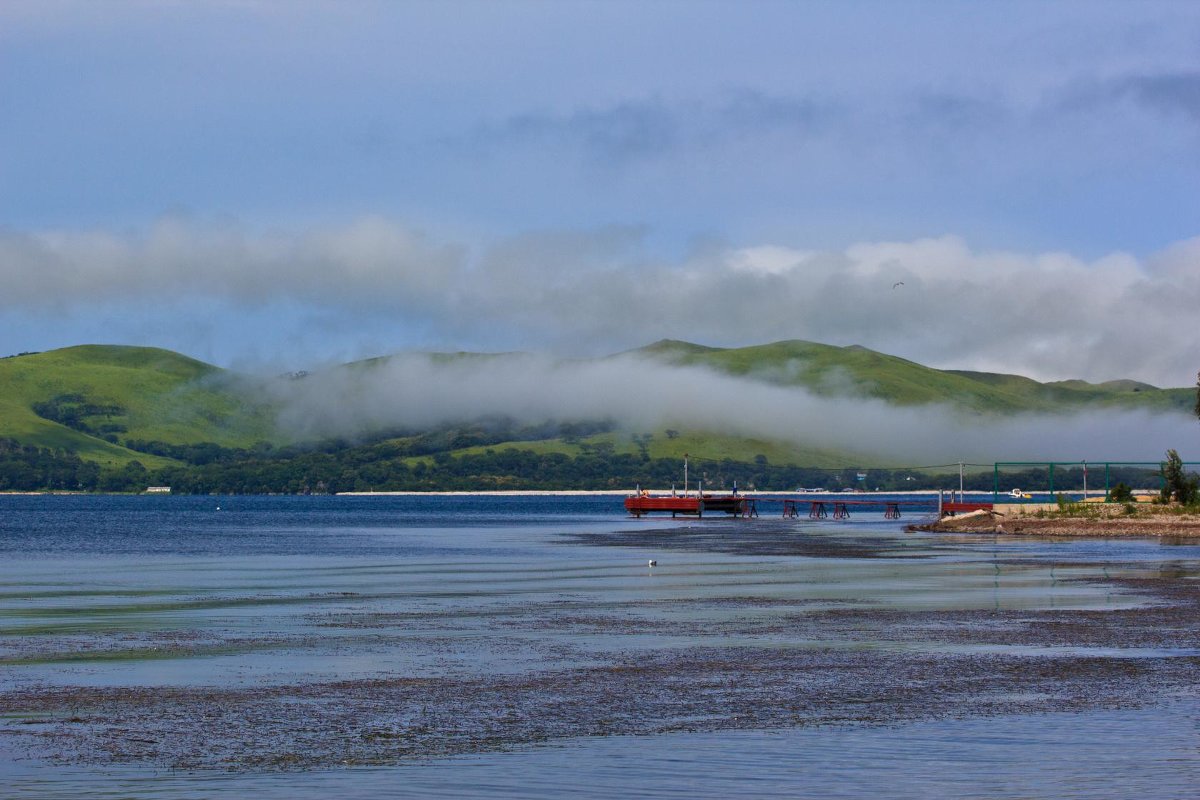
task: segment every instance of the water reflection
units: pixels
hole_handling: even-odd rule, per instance
[[[272,796],[366,796],[400,781],[416,795],[558,796],[569,782],[585,796],[607,796],[635,785],[646,796],[740,790],[754,794],[863,795],[886,780],[892,796],[916,796],[924,786],[960,796],[1057,795],[1110,785],[1084,774],[1083,759],[1097,757],[1124,788],[1150,781],[1158,756],[1122,768],[1117,730],[1137,731],[1135,748],[1151,729],[1194,744],[1191,697],[1200,658],[1192,580],[1200,571],[1197,547],[1132,540],[1068,542],[906,533],[899,524],[862,515],[846,524],[771,519],[685,523],[624,519],[608,497],[521,505],[510,499],[230,498],[215,515],[204,498],[33,498],[7,504],[0,526],[0,698],[5,701],[0,775],[29,796],[67,794],[83,785],[116,796],[194,797],[218,787]],[[1161,789],[1196,777],[1195,747],[1158,769]],[[170,766],[232,768],[241,775],[153,772]],[[1045,726],[1072,732],[1048,748]],[[958,773],[963,762],[985,771],[968,782]],[[369,762],[391,765],[384,770],[328,768]],[[112,729],[140,731],[113,744]],[[78,765],[103,764],[101,776]]]

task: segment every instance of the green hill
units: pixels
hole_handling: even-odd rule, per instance
[[[940,370],[857,346],[840,347],[796,340],[739,348],[712,348],[668,339],[631,352],[665,363],[708,367],[728,374],[777,385],[801,387],[821,396],[870,397],[898,405],[946,404],[981,413],[1070,412],[1089,407],[1138,407],[1156,411],[1175,409],[1187,413],[1195,402],[1193,389],[1162,389],[1134,381],[1116,380],[1094,385],[1080,380],[1041,383],[1022,376],[957,370]]]
[[[166,350],[136,347],[89,345],[0,359],[0,438],[14,438],[22,444],[77,452],[84,459],[111,464],[123,464],[135,459],[150,467],[166,463],[170,460],[131,450],[121,444],[135,440],[175,444],[210,442],[226,447],[248,447],[260,440],[275,440],[272,409],[254,399],[247,382],[220,368]]]
[[[894,405],[947,405],[978,414],[999,415],[1022,413],[1073,413],[1084,409],[1117,406],[1189,412],[1195,396],[1193,389],[1161,389],[1126,379],[1097,384],[1076,380],[1043,384],[1023,376],[952,370],[940,370],[857,346],[839,347],[803,341],[787,341],[741,348],[717,348],[668,339],[609,358],[633,355],[676,366],[702,367],[751,381],[801,389],[826,397],[874,398]],[[741,437],[705,430],[677,430],[631,431],[618,426],[613,430],[579,438],[556,436],[461,444],[474,436],[461,430],[448,437],[443,451],[454,456],[470,456],[492,451],[518,450],[574,457],[601,449],[618,454],[641,454],[652,459],[681,457],[686,453],[701,461],[750,461],[761,455],[772,463],[830,467],[887,461],[874,454]],[[444,364],[468,359],[495,360],[523,358],[523,354],[444,353],[431,356]],[[432,463],[432,455],[411,455],[407,463]],[[385,364],[386,357],[348,366]],[[393,440],[406,446],[411,440]]]
[[[21,444],[72,452],[89,461],[118,466],[135,459],[152,468],[176,463],[168,455],[204,463],[148,442],[177,446],[209,444],[242,451],[264,442],[277,446],[290,443],[275,429],[276,409],[265,399],[264,384],[179,354],[155,348],[88,345],[0,359],[0,439],[13,439]],[[934,368],[857,346],[839,347],[803,341],[787,341],[742,348],[719,348],[665,340],[631,352],[635,355],[671,365],[703,367],[746,380],[802,389],[826,397],[874,398],[895,405],[943,404],[981,414],[1072,412],[1090,408],[1119,407],[1190,412],[1194,399],[1193,389],[1161,389],[1136,381],[1117,380],[1096,384],[1076,380],[1042,383],[1021,376]],[[469,421],[455,428],[392,440],[416,462],[436,454],[469,455],[492,450],[515,449],[574,457],[600,451],[659,459],[690,455],[695,459],[750,461],[761,455],[774,464],[832,466],[871,462],[871,454],[733,436],[712,430],[627,430],[618,421],[574,435],[553,425],[504,430],[473,428]],[[527,358],[521,354],[433,354],[440,363]],[[333,368],[354,372],[378,368],[389,360],[384,357]],[[378,441],[396,433],[364,432],[363,441]]]
[[[558,454],[575,457],[598,451],[636,455],[643,453],[650,459],[681,459],[688,454],[694,463],[715,462],[726,460],[749,462],[761,456],[774,465],[793,464],[826,468],[836,468],[851,464],[880,462],[877,457],[845,450],[801,446],[783,442],[741,437],[706,431],[672,431],[644,432],[646,433],[608,432],[577,439],[554,438],[500,442],[493,444],[451,448],[447,452],[452,456],[477,455],[488,451],[525,450],[541,455]],[[408,463],[433,462],[431,455],[409,457]]]

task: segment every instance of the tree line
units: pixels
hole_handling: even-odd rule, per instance
[[[678,458],[652,458],[644,451],[617,454],[611,444],[582,444],[578,455],[506,447],[456,455],[444,450],[413,460],[411,443],[381,442],[365,445],[324,444],[310,448],[223,448],[213,443],[179,446],[169,454],[187,463],[152,469],[136,460],[122,466],[100,466],[68,451],[24,446],[12,439],[0,439],[0,491],[40,491],[139,492],[151,485],[170,485],[174,492],[190,494],[319,494],[355,491],[522,490],[664,488],[674,485],[682,491],[683,461]],[[761,454],[750,461],[691,459],[690,470],[691,489],[701,482],[706,490],[727,491],[736,486],[747,492],[792,491],[798,487],[895,491],[923,489],[958,489],[959,475],[886,468],[856,468],[831,469],[772,463]],[[1016,487],[1034,491],[1048,489],[1048,470],[1042,467],[1002,473],[1001,492]],[[1160,484],[1155,470],[1113,467],[1110,482],[1152,488]],[[1083,487],[1083,469],[1058,467],[1054,473],[1055,490],[1077,490]],[[995,487],[992,471],[966,474],[963,484],[967,490],[990,491]],[[1094,490],[1102,488],[1093,469],[1090,486]]]

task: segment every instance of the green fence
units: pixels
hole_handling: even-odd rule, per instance
[[[1106,500],[1110,497],[1111,487],[1118,482],[1124,482],[1132,488],[1151,488],[1146,481],[1160,488],[1163,484],[1162,468],[1165,462],[1091,461],[1033,461],[1027,462],[994,462],[993,501],[998,502],[1011,492],[1001,490],[1001,470],[1021,470],[1018,474],[1027,483],[1019,489],[1025,492],[1049,493],[1085,491],[1098,497],[1101,486]],[[1195,474],[1200,462],[1183,462],[1184,467]],[[1046,488],[1037,488],[1039,483]]]

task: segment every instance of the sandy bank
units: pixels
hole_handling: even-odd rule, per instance
[[[1164,510],[1156,511],[1140,507],[1133,516],[1127,514],[1121,505],[1099,508],[1085,516],[1037,516],[1037,509],[1006,507],[993,512],[981,512],[945,518],[937,522],[911,527],[915,529],[942,532],[1050,536],[1093,537],[1167,537],[1200,538],[1200,514],[1184,514]]]

